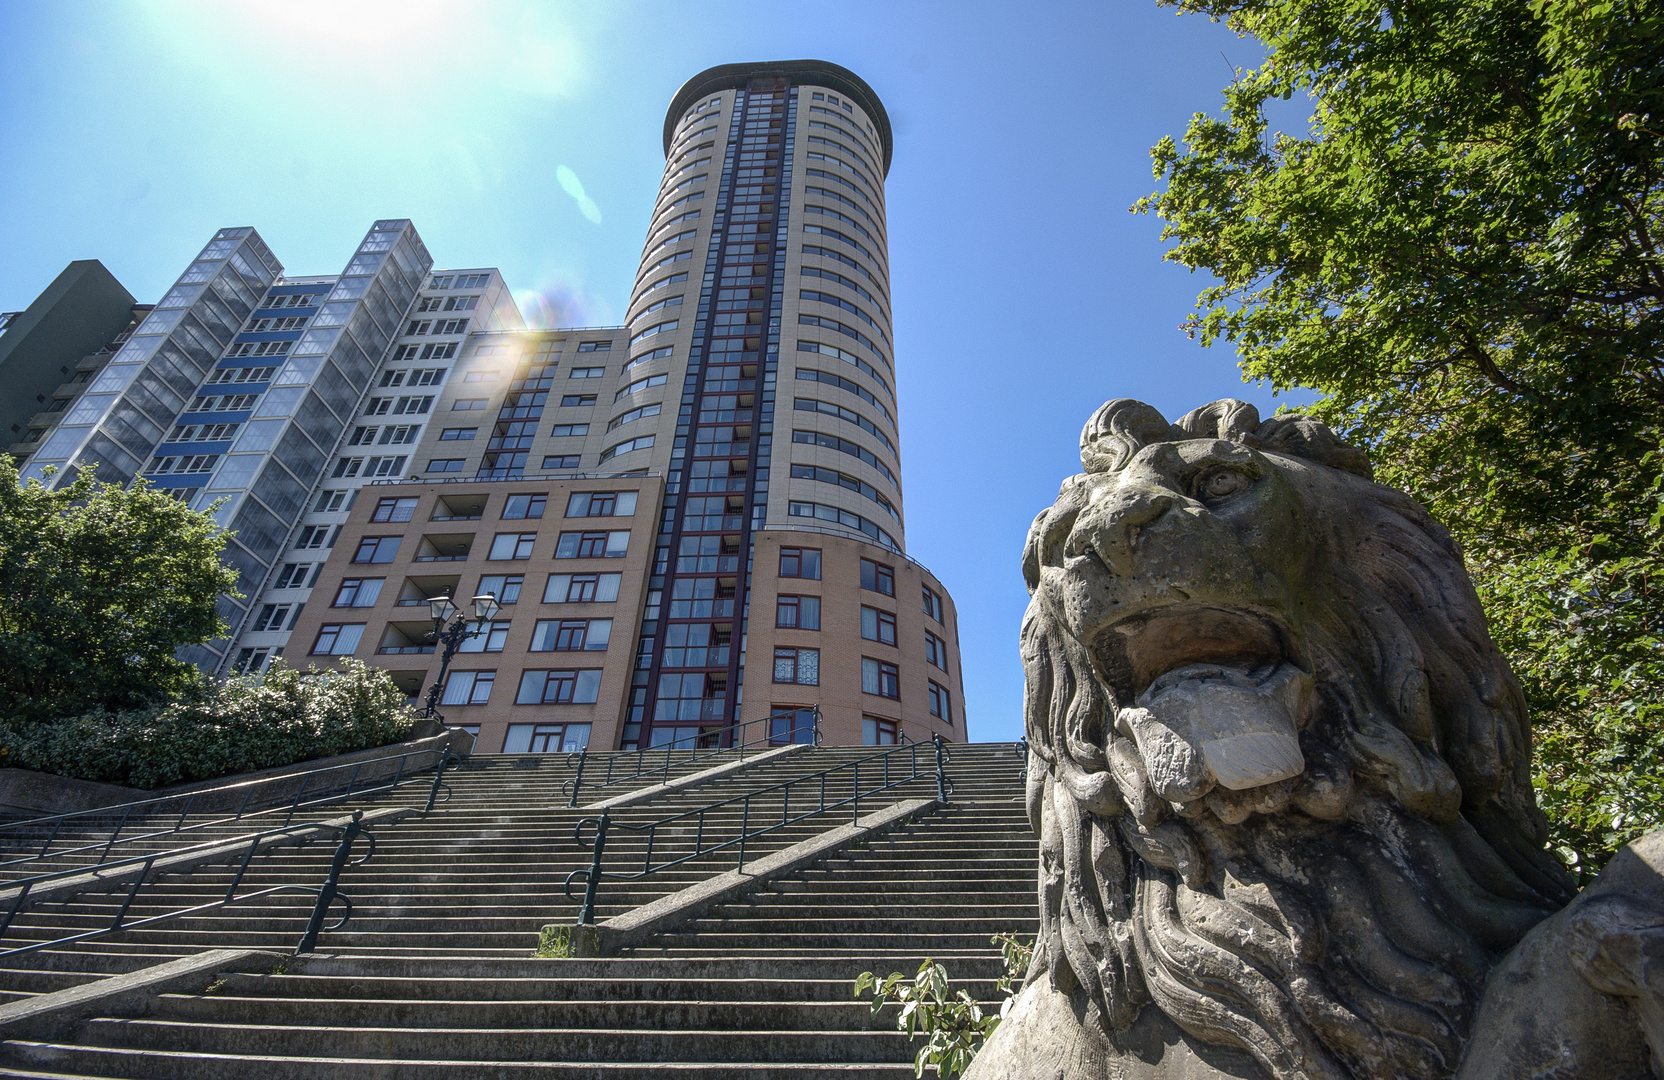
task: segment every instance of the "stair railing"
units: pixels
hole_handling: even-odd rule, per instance
[[[600,787],[657,776],[667,777],[673,765],[685,765],[737,751],[738,758],[743,760],[748,749],[766,746],[771,749],[802,742],[817,746],[821,745],[821,714],[818,707],[813,709],[813,726],[802,733],[808,738],[799,738],[799,729],[788,730],[783,737],[774,732],[771,717],[748,721],[722,730],[727,736],[727,745],[693,746],[681,751],[678,742],[631,752],[607,754],[605,778],[588,780],[591,787]],[[587,749],[569,754],[569,760],[575,762],[575,774],[562,784],[562,793],[569,796],[567,807],[577,807],[588,758]],[[744,737],[745,730],[762,726],[761,735]]]
[[[217,858],[224,841],[213,841],[106,862],[98,865],[99,877],[120,879],[122,869],[138,867],[122,903],[106,926],[1,950],[0,962],[14,956],[100,938],[284,892],[305,892],[317,897],[305,931],[295,950],[295,956],[314,950],[320,932],[339,929],[352,917],[352,899],[338,889],[342,870],[368,862],[375,852],[375,836],[362,826],[363,810],[355,810],[347,823],[314,822],[271,829],[237,838],[237,850],[247,847],[225,894],[216,900],[137,919],[126,918],[143,887],[157,883],[152,874],[157,862],[215,849],[215,862],[202,862],[182,869],[166,864],[161,874],[171,876],[212,865],[225,865],[236,857],[236,850],[227,851],[227,858]],[[256,853],[276,847],[271,841],[293,835],[296,843],[306,843],[305,834],[320,829],[342,834],[324,881],[317,887],[295,883],[277,885],[239,894],[238,889]],[[50,900],[66,898],[52,892],[52,885],[89,872],[84,866],[38,875],[6,884],[0,895],[14,894],[0,923],[0,939],[5,938],[19,916],[31,908],[36,895]],[[345,907],[338,920],[326,925],[327,912],[337,900]],[[368,848],[360,858],[349,861],[352,849],[360,837],[368,841]]]
[[[0,824],[0,852],[31,852],[14,858],[0,859],[0,873],[49,859],[80,857],[79,868],[103,865],[118,848],[240,821],[282,814],[285,827],[303,810],[425,783],[429,786],[424,812],[450,797],[449,785],[443,782],[444,772],[461,761],[447,748],[426,749],[150,798],[85,810]],[[235,812],[190,821],[193,807],[206,811],[235,804]],[[67,828],[66,846],[53,848]],[[292,795],[284,790],[288,784],[296,785]],[[124,833],[131,823],[136,831]],[[363,785],[358,779],[368,770]]]
[[[580,925],[592,924],[598,886],[603,876],[630,882],[732,848],[737,848],[736,870],[744,869],[747,842],[807,819],[849,806],[852,821],[860,821],[860,802],[882,792],[933,775],[939,801],[946,805],[954,790],[945,768],[952,758],[943,739],[938,734],[929,742],[897,745],[877,753],[703,806],[640,824],[615,821],[609,813],[582,818],[573,829],[574,842],[591,850],[590,866],[572,871],[564,881],[565,894],[570,901],[574,883],[581,878],[585,886],[577,920]],[[616,828],[647,836],[639,871],[603,870],[603,861],[609,833]],[[655,863],[655,847],[659,830],[679,827],[684,834],[689,824],[694,829],[692,852],[673,857],[661,853]],[[738,807],[740,815],[738,835],[706,843],[707,817]],[[753,824],[752,803],[777,792],[781,802],[778,818],[770,811],[761,823]],[[848,773],[849,795],[842,795],[840,782],[828,792],[828,779]],[[805,802],[802,793],[794,816],[792,789],[809,793]],[[585,839],[586,825],[595,827],[593,839]],[[868,786],[863,789],[862,766],[867,767]]]

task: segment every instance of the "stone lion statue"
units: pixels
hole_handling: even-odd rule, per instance
[[[971,1078],[1116,1078],[1300,1080],[1551,1077],[1614,1080],[1657,1076],[1664,1052],[1664,838],[1634,844],[1583,894],[1544,845],[1547,825],[1533,798],[1527,709],[1516,679],[1494,644],[1456,544],[1413,498],[1374,483],[1368,459],[1316,420],[1293,414],[1262,421],[1249,403],[1219,400],[1171,423],[1149,404],[1117,399],[1097,410],[1081,434],[1082,474],[1071,477],[1030,529],[1022,564],[1032,599],[1021,630],[1030,762],[1026,807],[1040,842],[1040,934],[1022,994],[972,1067]]]

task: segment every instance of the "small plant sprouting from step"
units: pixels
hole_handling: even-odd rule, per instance
[[[912,1038],[925,1034],[927,1042],[915,1055],[915,1077],[922,1077],[927,1065],[935,1065],[941,1080],[948,1080],[965,1072],[979,1049],[1007,1014],[1015,998],[1019,980],[1032,958],[1033,942],[1025,944],[1011,934],[999,934],[990,941],[1000,945],[1005,972],[995,983],[1003,998],[997,1013],[989,1012],[964,989],[951,990],[946,967],[926,957],[911,981],[898,972],[881,979],[869,971],[859,975],[853,992],[858,999],[868,988],[874,992],[871,1008],[875,1016],[889,1003],[901,1006],[895,1026]]]
[[[572,928],[568,926],[546,925],[540,931],[538,946],[534,956],[538,958],[562,959],[571,958],[574,954],[572,936]]]
[[[205,987],[202,992],[205,995],[212,995],[220,993],[223,989],[227,981],[227,975],[221,974]]]

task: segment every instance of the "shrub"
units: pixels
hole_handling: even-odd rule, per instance
[[[910,984],[900,972],[881,979],[869,971],[861,973],[853,989],[857,998],[870,989],[873,994],[870,1011],[876,1016],[889,1003],[901,1006],[895,1025],[912,1039],[924,1034],[927,1043],[915,1053],[915,1077],[922,1077],[927,1066],[935,1065],[941,1080],[949,1080],[967,1070],[976,1053],[1008,1013],[1019,990],[1016,981],[1026,970],[1033,954],[1033,942],[1023,943],[1012,934],[995,935],[990,941],[1000,945],[1005,971],[995,986],[1004,995],[997,1012],[988,1011],[963,988],[950,992],[949,974],[944,966],[926,957]]]
[[[89,712],[78,716],[15,726],[0,722],[0,763],[63,776],[146,789],[274,767],[396,742],[406,736],[417,719],[388,673],[349,658],[339,670],[294,670],[276,661],[264,676],[195,682],[175,701],[145,709]]]

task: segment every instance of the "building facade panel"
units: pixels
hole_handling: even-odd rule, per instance
[[[470,612],[472,597],[490,592],[502,605],[497,617],[454,655],[440,709],[448,723],[475,731],[481,751],[514,750],[513,735],[584,746],[615,747],[635,656],[632,631],[643,615],[652,524],[663,487],[658,476],[378,482],[363,487],[303,605],[290,619],[285,660],[295,666],[332,666],[348,655],[388,669],[413,701],[423,701],[440,670],[428,600],[443,595]],[[293,603],[276,589],[267,604]],[[624,513],[619,496],[633,496],[630,513]]]

